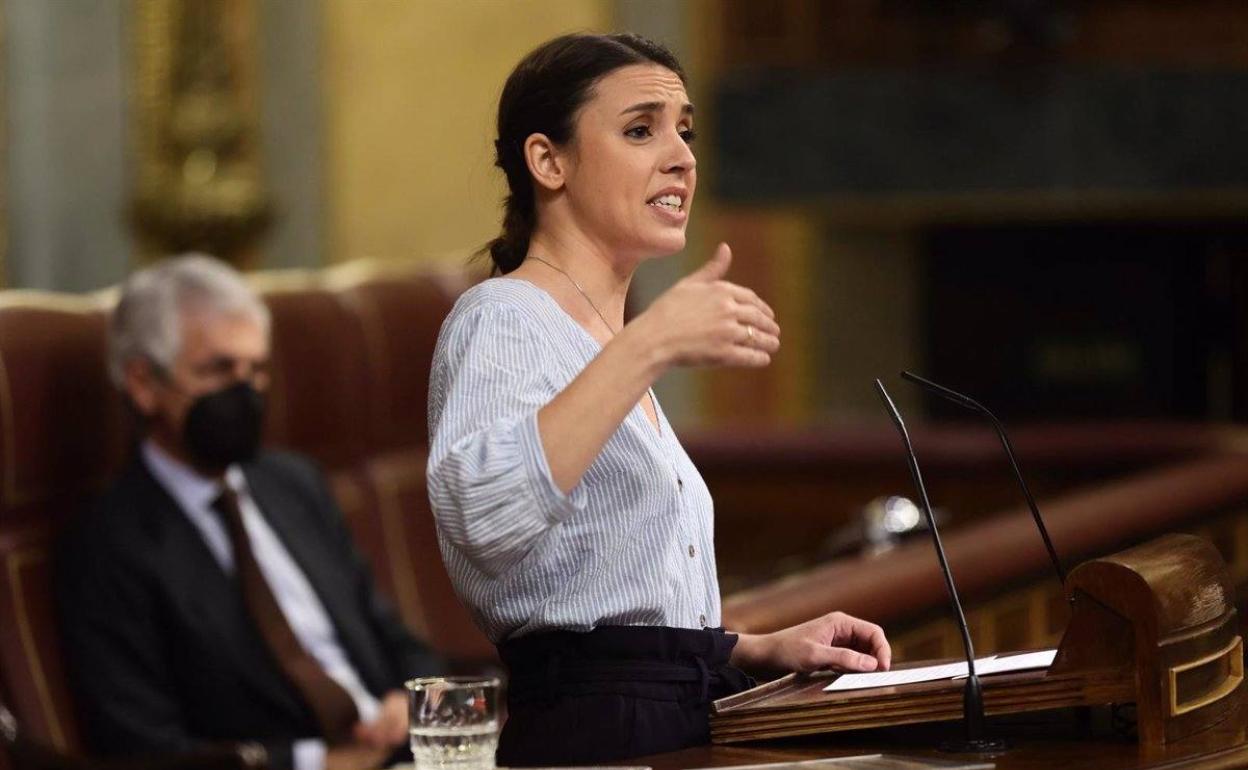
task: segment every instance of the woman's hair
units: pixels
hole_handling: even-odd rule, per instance
[[[525,258],[536,223],[535,191],[524,155],[524,145],[530,134],[541,133],[557,144],[564,144],[572,138],[576,112],[593,96],[593,88],[599,79],[619,68],[635,64],[654,63],[671,70],[685,83],[685,75],[676,57],[662,45],[631,33],[603,35],[573,34],[559,37],[545,43],[527,55],[508,77],[499,100],[495,165],[504,171],[508,187],[501,235],[487,244],[481,251],[488,252],[493,262],[492,274],[506,274],[519,266]]]

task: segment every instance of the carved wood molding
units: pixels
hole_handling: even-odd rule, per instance
[[[242,267],[250,263],[256,240],[271,219],[271,203],[262,172],[259,151],[256,94],[256,12],[254,0],[134,0],[133,15],[135,173],[131,214],[145,258],[189,250],[207,251]]]

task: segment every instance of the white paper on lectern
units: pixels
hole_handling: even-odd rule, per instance
[[[966,661],[889,671],[855,674],[843,674],[823,689],[830,692],[891,686],[949,679],[959,676],[965,676],[968,669]],[[994,660],[996,656],[975,659],[977,671],[983,666]]]
[[[1052,664],[1057,652],[1055,648],[1016,655],[996,656],[988,660],[982,665],[977,660],[976,667],[976,673],[981,676],[985,675],[1044,668],[1048,668]],[[957,678],[968,676],[964,670]]]

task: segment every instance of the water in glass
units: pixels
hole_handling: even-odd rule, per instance
[[[497,708],[498,680],[460,677],[430,677],[408,681],[410,725],[410,745],[417,770],[486,770],[493,768],[499,730]]]
[[[416,768],[452,767],[457,768],[492,768],[498,741],[498,726],[495,721],[476,725],[417,727],[410,727],[410,744]]]

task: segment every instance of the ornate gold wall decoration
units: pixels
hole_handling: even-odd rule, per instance
[[[257,239],[270,220],[272,208],[260,165],[255,92],[256,16],[253,0],[134,0],[136,168],[132,214],[144,259],[184,250],[204,250],[243,267],[254,260]]]

